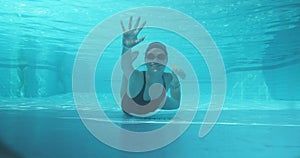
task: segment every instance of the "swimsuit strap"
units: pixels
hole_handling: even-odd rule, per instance
[[[138,94],[138,95],[133,98],[132,99],[137,103],[142,104],[140,105],[145,105],[149,103],[150,101],[151,100],[147,101],[149,100],[144,100],[144,94],[146,86],[146,76],[145,71],[143,71],[143,75],[144,81],[143,86],[141,90]],[[166,84],[164,76],[162,76],[163,81],[163,85],[166,91]]]
[[[146,82],[145,71],[143,71],[143,75],[144,81],[143,86],[141,90],[138,94],[138,95],[133,98],[132,99],[137,103],[144,105],[149,103],[150,101],[149,102],[144,100],[144,98],[143,97],[146,85]]]
[[[164,75],[162,77],[163,81],[163,85],[166,90],[166,85]]]

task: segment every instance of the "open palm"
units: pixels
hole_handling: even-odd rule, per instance
[[[137,37],[140,31],[142,30],[146,23],[146,21],[139,27],[140,18],[139,16],[133,28],[132,27],[132,17],[131,15],[127,31],[123,23],[123,21],[120,22],[123,30],[123,46],[129,48],[131,48],[143,41],[145,38],[145,36],[139,39]]]

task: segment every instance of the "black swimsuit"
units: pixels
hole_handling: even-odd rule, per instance
[[[139,107],[135,105],[142,105],[140,106],[146,105],[151,102],[149,101],[151,100],[144,100],[144,97],[143,97],[146,87],[146,78],[145,71],[143,71],[144,79],[144,81],[142,89],[138,94],[138,95],[131,99],[126,92],[122,99],[122,108],[125,113],[127,113],[129,112],[125,110],[128,109],[132,109],[128,111],[132,112],[130,111],[136,111],[134,112],[139,113],[138,109],[135,109]],[[164,91],[162,95],[159,98],[152,100],[152,104],[157,105],[159,105],[164,97],[166,96],[166,88],[165,79],[163,76],[163,81]],[[155,107],[154,109],[151,110],[155,110]]]
[[[144,83],[142,89],[137,96],[132,99],[138,104],[141,105],[145,105],[149,103],[151,101],[144,100],[144,97],[143,97],[146,85],[146,78],[145,71],[143,71],[144,81]],[[166,90],[166,86],[164,76],[163,78],[163,85]]]

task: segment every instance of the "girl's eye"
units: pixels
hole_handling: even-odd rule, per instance
[[[147,55],[147,59],[152,60],[155,58],[155,55],[150,53],[150,54]]]
[[[160,60],[165,60],[166,56],[164,54],[160,54],[156,57]]]
[[[154,60],[156,58],[159,60],[165,60],[166,59],[166,55],[164,54],[160,54],[156,56],[153,54],[151,53],[147,55],[147,59],[150,60]]]

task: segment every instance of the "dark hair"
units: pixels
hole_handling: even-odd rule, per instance
[[[166,56],[168,54],[167,51],[167,50],[165,45],[159,42],[154,42],[149,44],[147,50],[146,48],[146,53],[152,49],[155,48],[161,49],[164,53],[165,51]]]

